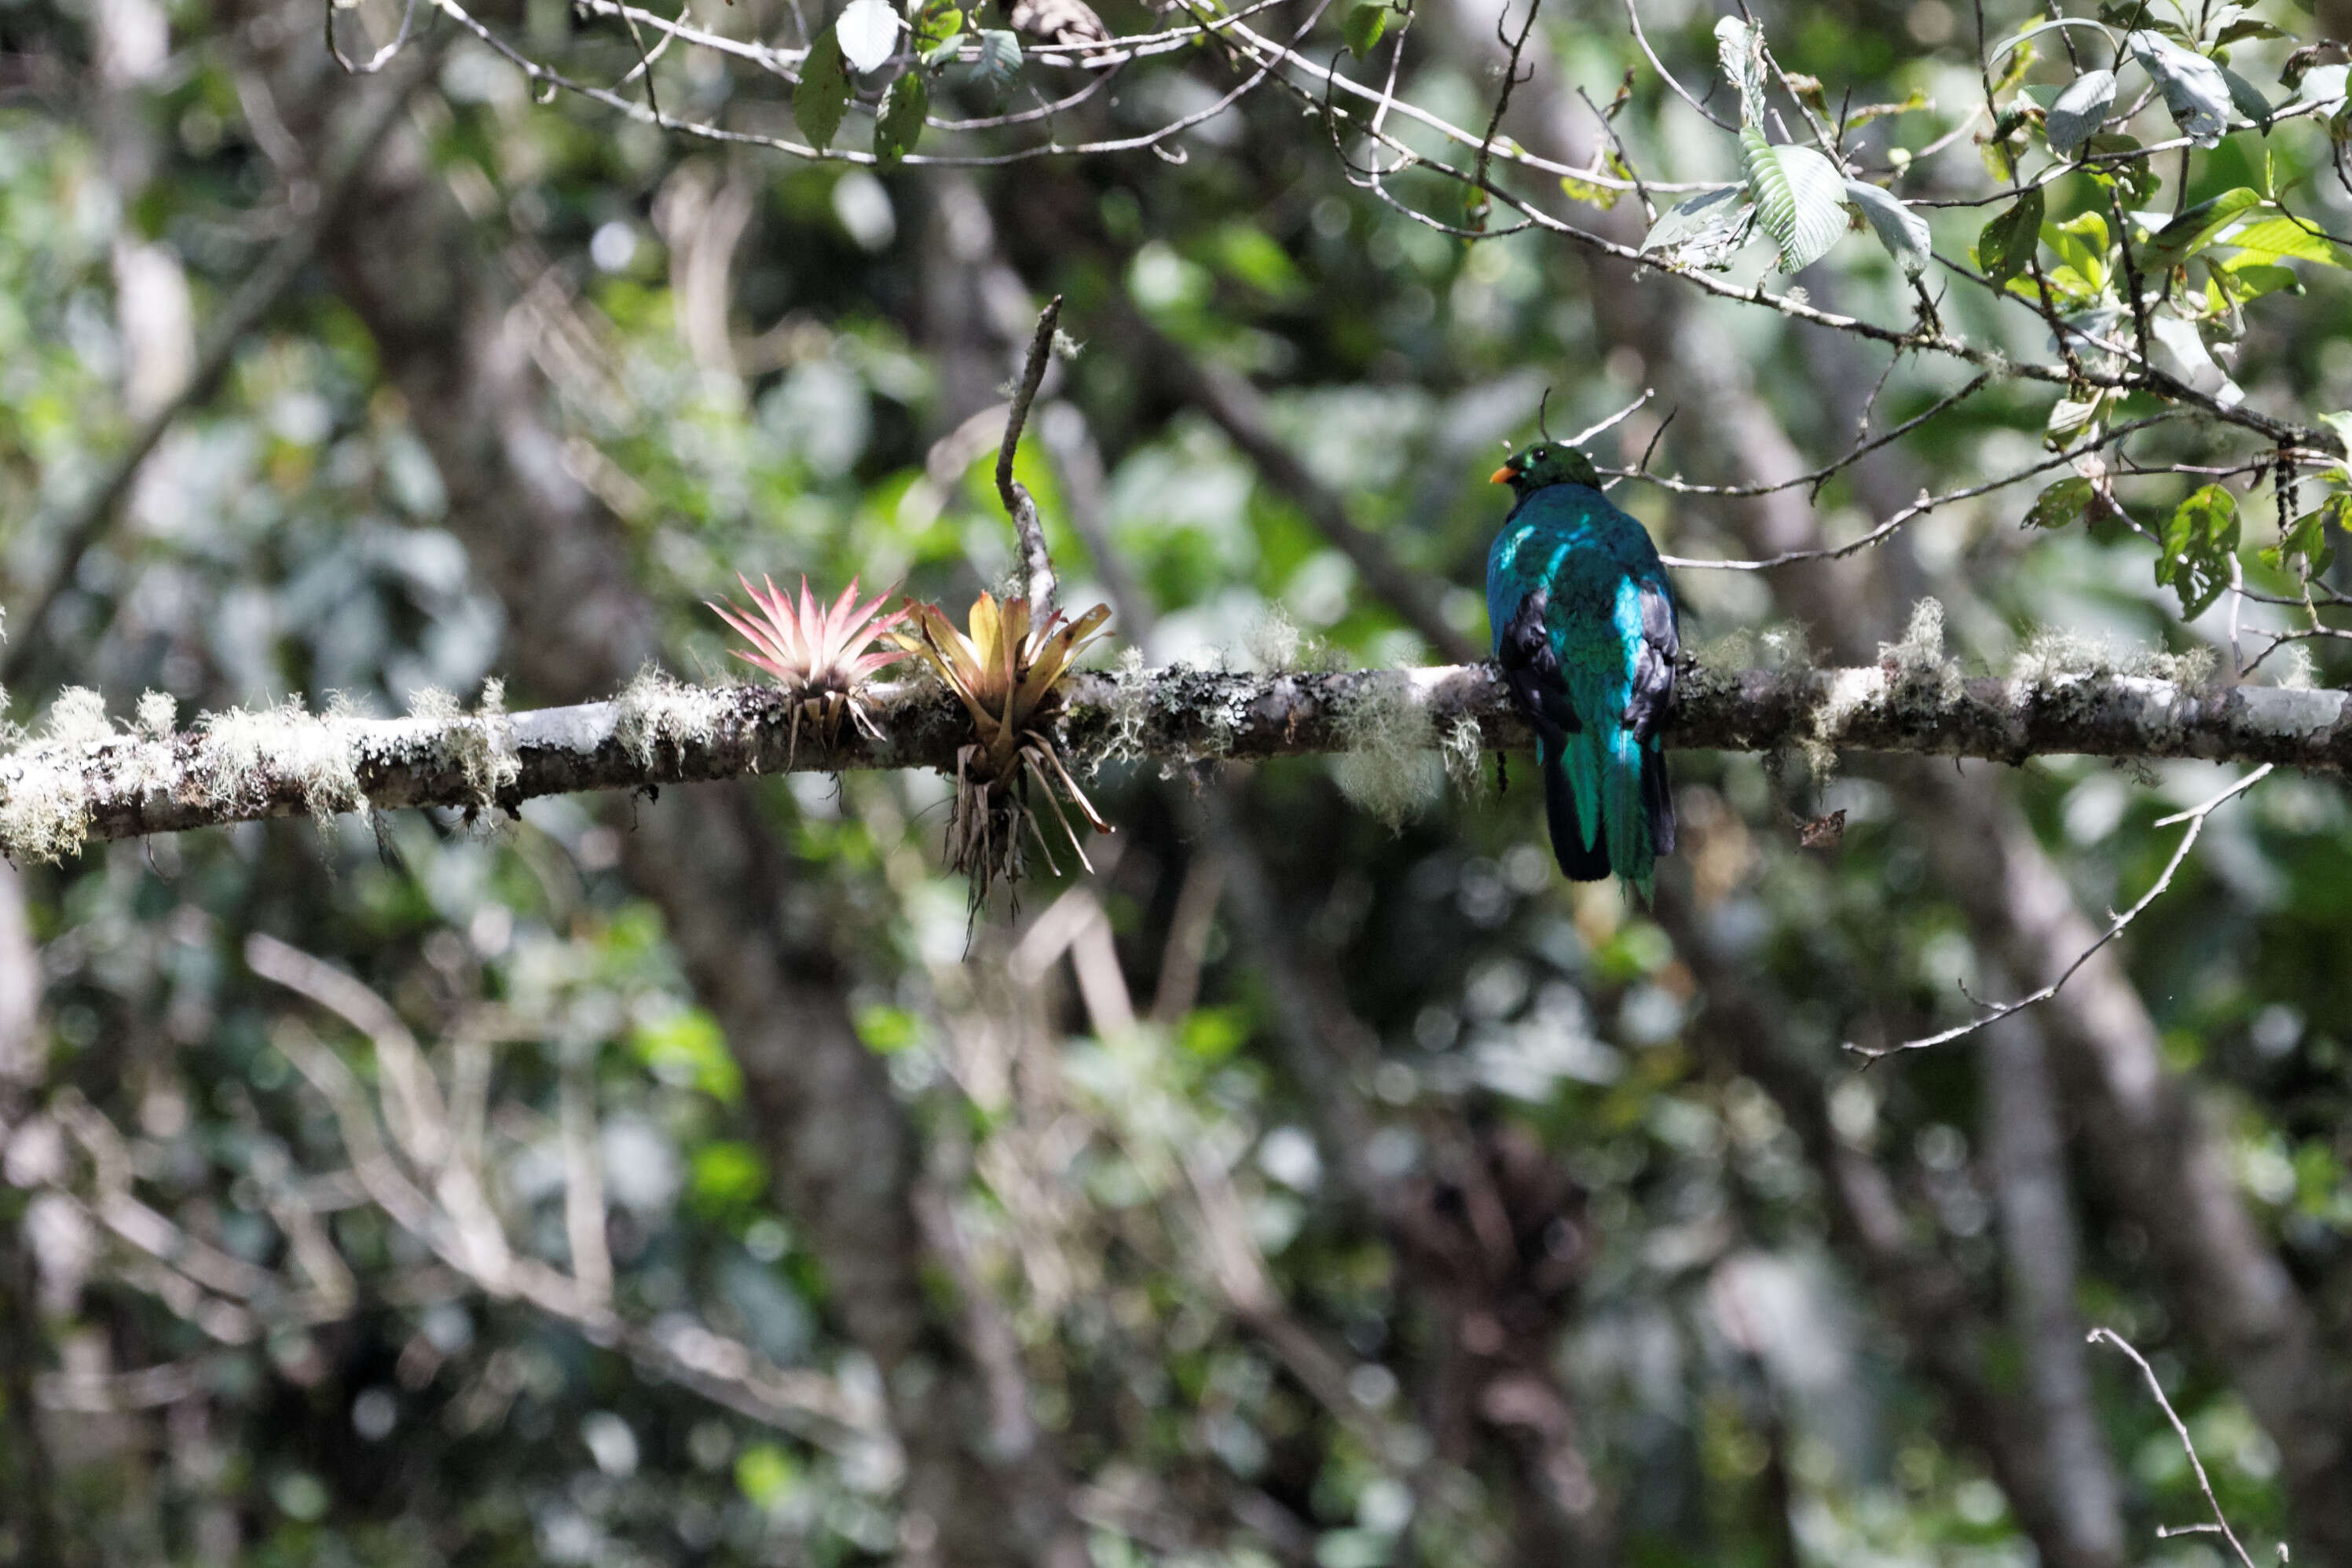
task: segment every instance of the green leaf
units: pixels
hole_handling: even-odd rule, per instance
[[[2082,520],[2086,514],[2095,498],[2094,487],[2089,479],[2076,476],[2059,480],[2043,490],[2024,517],[2021,526],[2037,529],[2056,529]]]
[[[803,65],[801,78],[793,94],[793,109],[795,123],[818,153],[825,152],[842,120],[851,95],[851,85],[836,36],[830,28],[816,37]]]
[[[2057,96],[2046,110],[2044,135],[2053,153],[2070,159],[2090,141],[2111,110],[2117,89],[2117,79],[2113,70],[2098,69],[2084,73]]]
[[[1988,222],[1980,232],[1977,247],[1977,262],[1994,284],[2004,284],[2026,270],[2038,244],[2046,203],[2042,188],[2031,186],[2011,208]]]
[[[2241,116],[2267,130],[2273,112],[2273,108],[2261,90],[2238,73],[2223,66],[2221,72],[2233,106]]]
[[[980,55],[972,68],[972,80],[996,101],[1002,102],[1016,86],[1023,63],[1023,54],[1018,36],[1009,30],[991,29],[980,33]]]
[[[1787,274],[1801,270],[1823,256],[1847,229],[1844,184],[1826,156],[1808,147],[1769,144],[1759,128],[1750,123],[1742,130],[1741,142],[1750,195],[1755,202],[1759,223],[1780,248],[1780,267]]]
[[[761,1152],[745,1142],[715,1139],[697,1146],[690,1156],[688,1193],[691,1203],[708,1215],[722,1216],[758,1203],[767,1190],[770,1176]]]
[[[632,1049],[659,1079],[675,1087],[698,1089],[726,1104],[739,1103],[742,1095],[742,1078],[715,1017],[700,1008],[682,1007],[637,1026],[631,1037]]]
[[[2157,583],[2172,586],[2179,600],[2184,618],[2195,618],[2214,602],[2230,583],[2229,559],[2238,546],[2241,528],[2235,495],[2218,484],[2208,484],[2183,500],[2161,528],[2159,557],[2155,567]]]
[[[2258,551],[2259,560],[2274,570],[2290,571],[2290,559],[2300,554],[2314,574],[2326,571],[2333,562],[2335,550],[2327,542],[2330,528],[2340,531],[2352,527],[2352,494],[2338,492],[2328,495],[2320,506],[2293,521],[2282,533],[2277,543]]]
[[[2143,276],[2153,279],[2179,265],[2211,242],[2223,228],[2251,208],[2262,205],[2261,194],[2248,187],[2239,187],[2189,207],[2163,224],[2141,247],[2135,257]]]
[[[2095,211],[2087,211],[2063,224],[2043,226],[2042,235],[2065,265],[2080,275],[2092,292],[2104,289],[2110,273],[2111,239],[2105,216]]]
[[[2299,276],[2292,268],[2240,258],[2222,264],[2220,268],[2228,280],[2228,286],[2240,301],[2251,300],[2275,292],[2304,293],[2304,286]]]
[[[2144,151],[2144,145],[2137,138],[2120,132],[2105,132],[2093,137],[2083,151],[2084,158],[2122,156],[2129,161],[2085,166],[2087,174],[2101,185],[2116,190],[2129,205],[2147,201],[2161,183]]]
[[[1930,259],[1931,235],[1927,224],[1919,214],[1888,191],[1864,182],[1850,181],[1844,185],[1848,198],[1860,212],[1907,279],[1916,279],[1924,275]]]
[[[908,70],[891,82],[877,115],[873,148],[879,167],[895,167],[916,145],[923,130],[928,106],[928,83],[921,70]]]
[[[791,1496],[798,1482],[798,1474],[793,1460],[779,1444],[761,1443],[750,1446],[737,1458],[734,1473],[739,1491],[755,1506],[764,1509],[779,1505]]]
[[[2231,21],[2221,28],[2215,41],[2216,47],[2223,47],[2249,38],[2263,39],[2284,38],[2294,36],[2271,23],[2257,17],[2242,17]]]
[[[2156,31],[2145,28],[2127,35],[2125,46],[2156,82],[2179,130],[2198,146],[2208,148],[2217,145],[2228,128],[2231,98],[2220,65]]]
[[[1349,12],[1342,23],[1343,38],[1351,54],[1360,59],[1369,54],[1385,33],[1391,12],[1385,0],[1365,0]]]
[[[2221,237],[2220,242],[2237,247],[2240,251],[2269,260],[2297,259],[2338,267],[2346,265],[2337,247],[2324,236],[2308,229],[2292,218],[2283,216],[2253,221]]]
[[[915,41],[921,59],[926,66],[935,68],[952,58],[961,47],[966,25],[965,14],[956,4],[932,0],[919,14],[914,27]]]

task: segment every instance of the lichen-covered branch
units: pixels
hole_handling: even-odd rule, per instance
[[[969,722],[960,704],[935,685],[879,683],[869,689],[879,740],[846,730],[835,740],[793,733],[787,698],[764,685],[690,686],[649,670],[614,700],[506,714],[492,701],[469,715],[444,699],[403,720],[280,709],[208,716],[193,731],[108,733],[89,702],[60,699],[51,734],[0,759],[0,847],[13,858],[49,858],[75,852],[84,843],[278,816],[433,805],[479,813],[541,795],[662,785],[791,771],[952,766]],[[2352,766],[2352,692],[2260,687],[2195,687],[2157,678],[2098,671],[1965,679],[1952,664],[1919,666],[1895,658],[1872,668],[1685,671],[1667,740],[1678,749],[1903,752],[2016,761],[2044,754],[2183,758],[2326,769]],[[1058,742],[1072,758],[1189,763],[1322,753],[1437,752],[1472,766],[1482,751],[1523,746],[1528,739],[1490,666],[1261,675],[1178,667],[1072,676]]]

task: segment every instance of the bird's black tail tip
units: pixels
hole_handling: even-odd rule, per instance
[[[1604,834],[1595,833],[1592,843],[1587,845],[1575,806],[1574,793],[1563,760],[1556,752],[1543,760],[1548,826],[1556,858],[1563,874],[1571,880],[1592,881],[1607,879],[1612,873]]]

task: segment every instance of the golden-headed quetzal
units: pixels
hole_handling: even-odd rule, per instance
[[[1675,816],[1659,730],[1674,694],[1678,648],[1677,603],[1646,529],[1604,497],[1590,457],[1574,447],[1548,438],[1512,456],[1491,478],[1512,487],[1517,500],[1487,555],[1487,597],[1496,654],[1515,703],[1535,730],[1552,847],[1564,875],[1581,881],[1616,876],[1649,898],[1655,858],[1675,847]]]

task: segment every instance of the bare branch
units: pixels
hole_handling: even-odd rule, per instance
[[[1063,297],[1056,294],[1039,314],[1021,381],[1012,399],[994,477],[998,492],[1016,531],[1024,568],[1025,590],[1034,616],[1043,617],[1055,608],[1057,583],[1034,499],[1013,475],[1016,453],[1028,415],[1052,357]]]
[[[2108,929],[2047,984],[2024,997],[1994,1006],[1976,1021],[1888,1047],[1866,1047],[1848,1042],[1844,1049],[1871,1060],[1899,1052],[1922,1049],[1955,1041],[2052,997],[2097,952],[2116,939],[2168,889],[2213,811],[2251,788],[2272,772],[2274,764],[2266,762],[2199,805],[2159,820],[2155,826],[2163,826],[2186,822],[2188,826],[2163,870],[2139,900],[2121,914],[2114,916]]]
[[[763,686],[693,687],[648,675],[614,700],[511,714],[495,784],[485,785],[480,719],[314,719],[279,752],[257,755],[213,725],[169,738],[45,742],[0,758],[0,847],[18,856],[71,853],[80,843],[282,816],[407,807],[510,810],[539,795],[666,785],[774,773],[927,767],[951,772],[970,720],[956,700],[921,684],[878,683],[867,689],[878,735],[794,736],[789,700]],[[1792,746],[2019,760],[2051,753],[2209,760],[2327,769],[2352,766],[2352,693],[2258,687],[2193,689],[2147,677],[2098,674],[1920,682],[1885,665],[1862,668],[1686,672],[1665,738],[1675,748],[1766,752]],[[1247,761],[1346,751],[1351,743],[1347,713],[1372,692],[1425,716],[1436,733],[1470,719],[1489,748],[1525,746],[1528,738],[1491,665],[1265,675],[1177,668],[1072,676],[1057,749],[1097,760],[1115,749],[1163,762]],[[395,1138],[422,1171],[447,1159],[446,1121],[427,1074],[396,1089]],[[404,1035],[370,1030],[395,1078],[406,1079]],[[2258,773],[2186,817],[2195,826]],[[296,986],[339,1011],[322,983]]]
[[[2171,1404],[2153,1369],[2138,1351],[2113,1331],[2101,1326],[2089,1331],[2089,1342],[2109,1344],[2128,1357],[2139,1369],[2149,1389],[2179,1439],[2213,1517],[2212,1524],[2158,1530],[2159,1538],[2175,1533],[2220,1533],[2229,1543],[2242,1568],[2255,1568],[2252,1557],[2232,1531],[2220,1505],[2187,1426]]]

